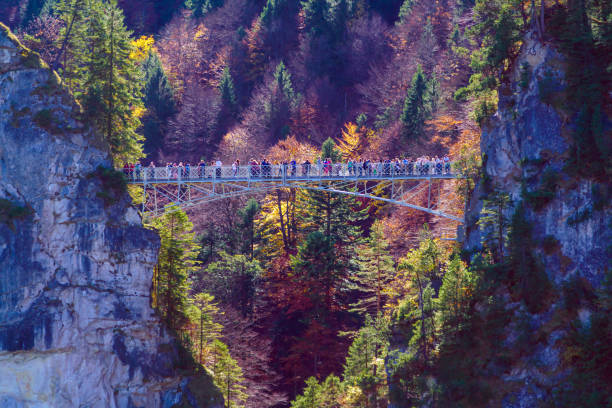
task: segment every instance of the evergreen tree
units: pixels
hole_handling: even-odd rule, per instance
[[[408,322],[408,327],[404,331],[409,333],[410,343],[419,353],[423,362],[428,363],[433,341],[435,323],[434,318],[434,307],[433,298],[434,294],[431,282],[433,278],[439,279],[437,275],[441,256],[441,251],[436,242],[430,238],[426,238],[420,243],[418,248],[411,251],[399,261],[398,269],[411,284],[411,290],[402,301],[395,313],[395,320],[401,322]],[[415,303],[418,309],[413,308]]]
[[[260,20],[263,26],[267,28],[271,26],[273,21],[281,16],[287,7],[287,0],[267,0],[266,4],[263,9],[260,15]]]
[[[247,236],[248,238],[243,241],[242,254],[248,254],[251,260],[253,260],[254,254],[254,246],[258,239],[257,232],[255,226],[255,219],[260,210],[259,203],[254,199],[250,199],[246,204],[246,206],[239,212],[240,220],[240,226],[243,232],[242,236]]]
[[[333,240],[338,245],[342,247],[357,245],[361,240],[361,229],[359,225],[367,216],[367,208],[363,209],[359,209],[359,204],[354,197],[327,192],[317,191],[308,191],[305,196],[305,201],[303,205],[307,211],[304,217],[306,231],[319,231],[326,237]]]
[[[185,6],[187,9],[192,11],[192,16],[195,18],[199,18],[211,11],[223,6],[223,0],[185,0]]]
[[[147,111],[142,120],[143,126],[143,134],[145,138],[144,149],[146,154],[151,154],[161,149],[164,144],[164,138],[167,120],[176,112],[176,103],[173,89],[168,80],[163,68],[157,52],[151,49],[142,67],[144,74],[144,104]]]
[[[305,388],[302,395],[296,397],[296,398],[291,404],[291,408],[319,408],[318,401],[318,396],[320,393],[320,385],[315,377],[311,377],[307,379]]]
[[[277,66],[274,74],[275,88],[280,90],[290,104],[292,104],[295,100],[295,95],[291,79],[291,76],[284,63],[281,61]]]
[[[337,0],[330,6],[330,24],[332,28],[332,33],[337,41],[341,40],[344,35],[347,23],[350,17],[350,13],[349,6],[347,0]]]
[[[315,230],[307,236],[299,247],[296,255],[291,257],[291,264],[296,279],[309,289],[308,295],[311,301],[313,309],[313,316],[316,320],[325,318],[333,303],[333,293],[334,289],[343,275],[343,270],[337,263],[333,239]]]
[[[483,200],[483,208],[478,223],[481,230],[482,238],[482,244],[491,251],[496,262],[504,263],[504,252],[506,247],[510,223],[510,219],[507,213],[510,202],[510,198],[508,194],[497,192],[489,195],[487,199]]]
[[[158,261],[154,274],[153,283],[153,304],[166,323],[167,327],[178,329],[182,328],[188,320],[187,316],[188,304],[187,294],[190,288],[188,277],[195,269],[196,258],[198,247],[194,242],[193,226],[184,211],[175,209],[168,209],[162,216],[153,220],[149,226],[158,231],[161,239],[161,244]]]
[[[214,341],[221,336],[222,325],[214,321],[214,317],[220,312],[212,295],[205,293],[198,293],[193,297],[192,302],[196,313],[191,313],[191,320],[197,324],[198,361],[204,365],[207,355],[205,352]]]
[[[264,107],[267,121],[267,126],[270,132],[271,140],[275,141],[282,140],[289,132],[289,123],[291,115],[297,104],[297,99],[294,92],[290,74],[282,61],[276,67],[273,81],[270,86],[271,95],[269,100],[264,103]]]
[[[59,34],[57,46],[59,50],[57,57],[52,66],[56,70],[61,74],[63,81],[67,84],[69,88],[74,89],[79,67],[78,64],[79,60],[74,57],[84,52],[84,31],[86,27],[86,17],[85,0],[59,0],[53,9],[58,18],[63,22],[63,26]]]
[[[233,79],[230,72],[229,67],[225,67],[223,71],[221,79],[219,85],[219,89],[224,110],[229,114],[233,116],[237,114],[238,107],[238,103],[235,90],[234,83]]]
[[[388,249],[388,243],[384,237],[382,226],[378,221],[372,226],[370,236],[365,246],[362,247],[359,252],[360,268],[356,274],[350,278],[352,284],[350,288],[358,292],[358,298],[356,302],[352,304],[352,310],[361,314],[375,317],[381,314],[384,300],[384,290],[393,278],[395,270],[393,260],[390,255]]]
[[[327,138],[323,143],[321,147],[321,158],[324,160],[328,158],[334,163],[340,161],[342,156],[340,151],[336,148],[336,144],[332,138]]]
[[[238,308],[244,316],[252,312],[254,299],[257,287],[257,283],[262,272],[261,267],[258,260],[250,260],[242,254],[230,255],[222,251],[220,254],[221,260],[208,265],[204,272],[204,280],[207,284],[206,287],[219,299],[230,304],[238,305]]]
[[[413,76],[410,88],[405,99],[402,113],[400,118],[404,128],[404,133],[406,137],[415,138],[419,136],[422,130],[423,125],[428,115],[428,97],[427,92],[428,84],[427,79],[420,65],[418,65],[417,70]]]
[[[214,361],[212,369],[214,383],[221,391],[223,395],[225,404],[223,408],[238,408],[242,407],[247,398],[245,391],[245,386],[241,384],[244,380],[241,367],[237,363],[231,356],[229,352],[228,347],[219,340],[215,340],[213,344]]]
[[[389,343],[389,323],[388,319],[380,315],[375,318],[367,316],[364,325],[358,332],[349,349],[344,368],[343,378],[346,383],[360,388],[365,397],[365,406],[379,407],[384,399],[387,375],[384,362],[387,355]]]
[[[413,6],[414,6],[415,0],[404,0],[400,9],[398,17],[399,17],[399,21],[402,23],[411,15]]]
[[[84,116],[106,139],[117,164],[134,161],[142,157],[142,136],[135,132],[141,126],[140,117],[144,111],[141,95],[141,76],[136,61],[130,57],[133,49],[129,32],[124,25],[122,12],[115,0],[94,0],[87,2],[80,0],[63,0],[58,6],[57,11],[66,28],[59,40],[61,45],[60,57],[65,61],[61,74],[84,108]]]
[[[475,290],[477,282],[477,276],[470,271],[463,262],[457,253],[448,262],[436,302],[437,306],[437,317],[441,324],[444,335],[444,337],[451,337],[460,332],[462,322],[469,319],[469,301]]]
[[[307,0],[302,2],[302,7],[304,15],[304,22],[309,34],[310,35],[315,37],[324,34],[328,32],[328,26],[329,4],[327,0]]]

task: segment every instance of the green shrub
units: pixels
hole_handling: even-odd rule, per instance
[[[519,86],[523,89],[525,89],[529,87],[530,77],[531,77],[530,66],[528,62],[524,62],[521,64],[520,71],[520,75]]]
[[[6,199],[0,198],[0,223],[7,224],[10,228],[14,230],[14,221],[21,220],[25,219],[32,214],[32,210],[28,207],[19,205],[11,201]]]
[[[532,239],[531,232],[531,223],[526,219],[524,206],[519,204],[513,215],[511,223],[511,230],[509,236],[509,244],[510,260],[509,262],[510,280],[509,284],[511,293],[514,299],[518,300],[522,300],[530,313],[537,313],[543,311],[548,304],[552,290],[552,286],[544,269],[541,263],[533,252],[535,245]]]
[[[545,207],[555,196],[558,183],[558,175],[556,171],[551,168],[547,168],[543,173],[539,187],[534,191],[528,191],[525,185],[523,183],[522,191],[522,195],[525,201],[537,211],[539,211]]]
[[[102,191],[97,192],[96,196],[104,201],[104,205],[107,207],[118,202],[127,191],[127,181],[123,173],[112,168],[110,168],[99,166],[95,171],[88,176],[88,178],[98,178],[102,184]]]

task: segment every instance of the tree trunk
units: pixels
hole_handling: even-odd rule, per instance
[[[424,308],[423,299],[423,290],[420,278],[417,272],[417,280],[419,288],[419,304],[421,315],[421,332],[423,348],[423,353],[425,364],[428,360],[428,355],[426,339],[425,324]]]
[[[281,233],[282,233],[283,245],[285,252],[288,253],[288,248],[289,250],[287,239],[287,235],[285,229],[284,217],[283,215],[281,199],[281,193],[280,189],[276,189],[277,197],[277,204],[279,216],[280,225]]]
[[[57,56],[52,66],[53,70],[57,70],[61,57],[64,56],[64,72],[66,69],[66,49],[76,17],[81,5],[82,0],[76,0],[73,10],[71,21],[68,28],[63,42],[60,51]]]

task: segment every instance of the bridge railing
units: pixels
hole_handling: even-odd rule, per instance
[[[231,180],[246,181],[253,180],[257,181],[266,180],[292,180],[338,178],[389,178],[389,179],[412,176],[451,176],[452,166],[450,162],[442,163],[401,163],[372,163],[368,166],[358,165],[350,166],[345,163],[339,163],[327,165],[323,164],[285,164],[225,166],[206,165],[202,166],[148,167],[136,167],[132,169],[117,169],[125,174],[130,182],[166,182],[173,183],[181,181],[219,181]]]

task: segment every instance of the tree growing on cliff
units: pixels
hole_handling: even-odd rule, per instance
[[[496,262],[500,263],[504,263],[504,251],[506,247],[510,224],[510,218],[508,215],[508,208],[510,205],[510,199],[509,195],[505,193],[496,192],[489,195],[488,199],[483,200],[483,207],[478,224],[481,230],[483,245],[490,250]]]
[[[95,0],[88,2],[67,0],[58,6],[58,14],[66,27],[59,39],[60,57],[64,60],[62,75],[83,107],[85,117],[106,139],[110,146],[113,157],[118,164],[135,161],[142,157],[142,136],[136,132],[141,125],[140,118],[144,112],[141,91],[142,78],[135,59],[131,57],[133,49],[130,32],[126,29],[122,10],[118,6],[116,0],[103,1]]]

